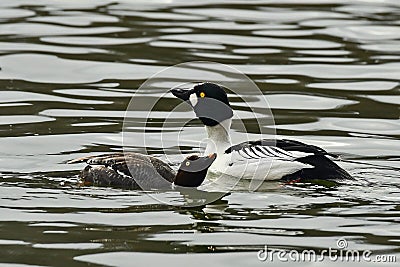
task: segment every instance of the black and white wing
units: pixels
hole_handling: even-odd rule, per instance
[[[261,139],[263,140],[244,142],[229,148],[224,152],[228,154],[236,152],[241,156],[246,159],[250,159],[273,158],[279,160],[293,161],[297,159],[307,157],[307,156],[318,155],[335,156],[316,146],[306,144],[302,143],[302,142],[284,139],[279,140],[267,139]]]
[[[322,179],[328,180],[343,179],[353,179],[350,175],[333,161],[329,158],[338,158],[338,156],[327,152],[319,147],[302,143],[298,141],[284,139],[280,140],[264,139],[262,140],[245,142],[231,147],[224,152],[231,155],[238,162],[248,162],[247,165],[251,166],[251,162],[258,161],[258,169],[262,170],[267,169],[269,179],[282,178],[286,180],[301,179],[305,180]],[[267,167],[263,166],[264,162]],[[237,164],[238,168],[241,165]]]
[[[264,179],[271,180],[277,180],[306,168],[313,168],[314,166],[299,159],[318,154],[324,155],[328,153],[322,149],[315,146],[307,145],[300,142],[288,140],[283,140],[261,139],[263,140],[244,142],[227,149],[224,154],[227,158],[228,167],[224,172],[231,175],[239,174],[242,177],[249,179],[253,179],[260,180]]]

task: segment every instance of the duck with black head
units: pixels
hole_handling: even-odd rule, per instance
[[[215,152],[207,156],[201,157],[194,155],[187,157],[180,165],[178,171],[173,170],[168,164],[153,156],[136,153],[115,153],[106,155],[90,156],[76,159],[66,162],[70,164],[75,163],[85,163],[88,165],[80,172],[80,177],[83,185],[107,186],[132,189],[162,189],[169,188],[173,185],[185,187],[197,187],[201,185],[205,179],[209,168],[217,156]]]
[[[262,180],[306,181],[315,180],[330,180],[353,179],[350,175],[333,161],[337,156],[327,152],[322,148],[293,140],[283,139],[264,139],[252,141],[247,141],[235,145],[231,145],[230,130],[233,112],[224,86],[214,83],[206,82],[195,85],[192,89],[172,89],[171,93],[178,98],[190,104],[196,115],[205,126],[208,136],[208,140],[205,153],[218,153],[218,158],[210,167],[211,172],[222,173],[243,178]]]

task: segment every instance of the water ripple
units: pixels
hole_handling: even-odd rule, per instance
[[[256,253],[266,245],[274,249],[321,250],[336,246],[336,240],[346,238],[350,249],[373,250],[373,255],[390,254],[400,257],[398,228],[400,188],[398,171],[400,167],[399,144],[400,128],[399,69],[400,36],[397,0],[368,1],[360,0],[203,0],[192,2],[184,0],[82,0],[78,1],[44,0],[1,0],[0,5],[0,34],[3,38],[0,45],[0,266],[78,266],[90,264],[117,266],[174,264],[196,266],[246,266],[260,264]],[[266,99],[271,106],[276,126],[271,123],[260,126],[266,129],[277,128],[277,138],[293,139],[319,146],[340,156],[339,164],[356,179],[333,187],[309,184],[284,184],[280,182],[265,182],[256,192],[247,192],[248,182],[242,180],[230,194],[207,206],[189,209],[172,207],[160,203],[154,198],[183,202],[184,196],[174,191],[148,192],[96,187],[79,187],[77,175],[85,164],[64,164],[77,157],[122,151],[122,141],[134,152],[150,153],[177,168],[185,154],[201,153],[204,149],[205,130],[189,109],[170,112],[179,101],[166,91],[177,82],[208,80],[238,84],[230,72],[221,72],[206,61],[218,61],[232,66],[248,75],[259,87],[263,94],[256,96],[244,86],[238,95],[230,92],[228,96],[235,111],[231,134],[233,143],[260,138],[255,118],[264,118],[268,113],[262,100]],[[201,69],[178,68],[168,77],[162,77],[152,83],[153,89],[141,92],[137,90],[144,81],[167,66],[202,59]],[[134,121],[123,141],[122,127],[126,108],[133,93],[139,102],[128,115]],[[151,113],[146,108],[148,101],[160,100]],[[351,266],[369,265],[365,262],[345,262]],[[207,195],[210,188],[203,186],[201,194]],[[310,262],[296,262],[301,266],[309,266]],[[255,109],[254,114],[247,109],[247,104]],[[326,258],[325,265],[334,265]],[[144,124],[149,131],[143,134]],[[274,265],[285,265],[275,260]]]

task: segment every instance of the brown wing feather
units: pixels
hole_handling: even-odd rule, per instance
[[[66,162],[70,164],[84,162],[88,164],[80,175],[84,182],[88,184],[94,184],[104,186],[111,186],[135,188],[138,187],[136,181],[140,181],[139,183],[148,188],[168,185],[164,182],[173,183],[175,179],[175,172],[169,165],[154,157],[137,153],[113,153],[94,156],[86,156]],[[157,179],[160,174],[163,179]]]

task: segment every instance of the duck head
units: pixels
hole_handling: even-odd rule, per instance
[[[194,155],[187,157],[181,164],[175,178],[174,183],[177,185],[187,187],[197,187],[201,185],[205,178],[207,174],[208,169],[217,157],[216,152],[207,156],[201,157]]]
[[[212,83],[207,82],[196,85],[191,89],[172,89],[171,92],[173,95],[189,103],[192,107],[198,118],[202,121],[204,125],[209,126],[214,126],[220,123],[225,120],[233,117],[233,112],[231,107],[226,93],[223,86]]]

